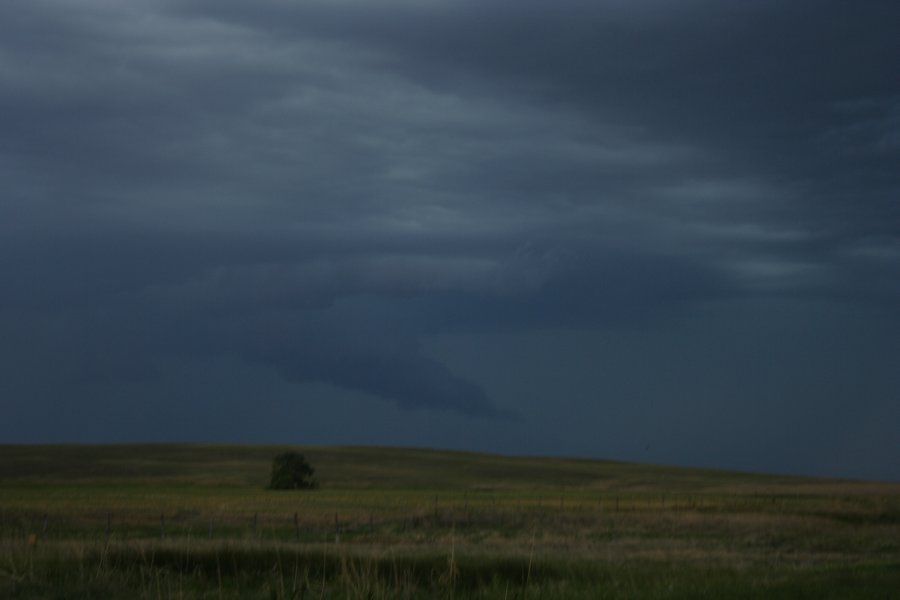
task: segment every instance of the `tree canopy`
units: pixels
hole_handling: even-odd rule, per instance
[[[303,455],[296,452],[286,452],[276,456],[273,461],[271,477],[268,489],[280,490],[297,489],[310,489],[316,487],[316,482],[312,479],[315,469],[308,463]]]

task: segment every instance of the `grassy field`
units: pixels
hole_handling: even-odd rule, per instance
[[[509,457],[408,449],[179,445],[133,445],[125,446],[0,446],[0,598],[881,598],[900,598],[900,485],[769,476],[596,461]],[[301,451],[316,468],[320,488],[314,491],[280,492],[265,490],[273,455],[288,449]]]

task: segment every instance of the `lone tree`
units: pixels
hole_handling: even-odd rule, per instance
[[[310,489],[316,487],[316,482],[312,479],[315,469],[305,461],[304,455],[294,452],[287,452],[278,455],[274,458],[269,489],[277,490],[294,489]]]

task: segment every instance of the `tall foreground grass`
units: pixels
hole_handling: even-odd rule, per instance
[[[707,564],[691,561],[601,559],[544,554],[535,557],[494,552],[444,553],[434,551],[396,552],[386,548],[361,550],[347,547],[290,547],[278,544],[188,543],[183,540],[176,543],[144,542],[98,544],[85,542],[45,545],[41,548],[6,548],[0,596],[7,598],[366,598],[878,598],[895,598],[900,582],[898,563],[891,560],[828,565],[760,563],[722,560]]]
[[[900,486],[748,475],[585,461],[522,459],[434,452],[367,449],[302,449],[317,468],[323,488],[312,492],[273,492],[262,489],[274,448],[183,446],[111,447],[0,447],[0,598],[894,598],[900,588]]]

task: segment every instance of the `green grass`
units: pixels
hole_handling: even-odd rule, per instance
[[[900,587],[900,485],[709,471],[600,461],[505,457],[477,454],[404,449],[183,445],[132,445],[124,446],[0,446],[0,598],[433,598],[891,598]],[[264,490],[273,456],[283,450],[298,450],[316,467],[319,490],[282,492]]]

